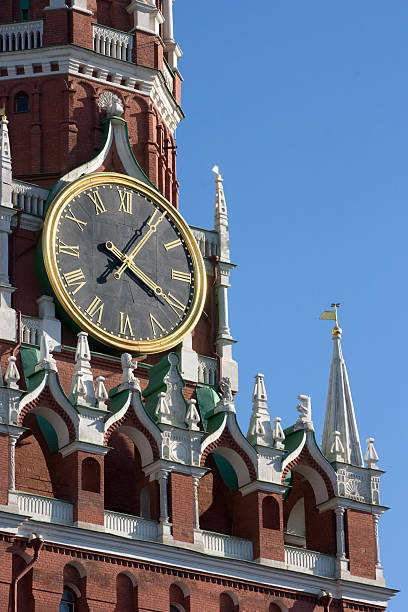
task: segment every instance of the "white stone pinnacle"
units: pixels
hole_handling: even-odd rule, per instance
[[[214,216],[214,226],[215,230],[219,235],[219,240],[220,250],[219,254],[221,261],[228,262],[230,261],[228,215],[226,201],[223,188],[223,180],[219,171],[219,167],[216,165],[212,168],[216,175],[215,183],[216,183],[215,205]]]
[[[200,416],[197,409],[196,404],[196,400],[191,398],[188,402],[188,406],[189,405],[185,421],[190,430],[199,430],[198,424],[200,421]]]
[[[364,460],[366,463],[366,467],[370,469],[378,469],[377,465],[375,464],[378,462],[379,458],[374,446],[374,438],[368,438],[367,441],[367,448]]]
[[[341,433],[338,431],[334,431],[332,438],[332,444],[330,448],[330,454],[329,459],[332,461],[344,462],[345,456],[344,447],[341,440]]]
[[[69,395],[69,399],[74,402],[85,406],[94,407],[96,402],[94,385],[90,362],[91,357],[88,342],[88,334],[85,332],[79,332],[75,356],[75,371],[73,377]]]
[[[333,433],[339,431],[344,453],[343,462],[363,468],[363,460],[356,420],[347,371],[341,348],[341,331],[338,327],[333,329],[333,356],[331,366],[327,399],[324,429],[322,439],[322,453],[332,462]]]
[[[8,130],[8,120],[3,114],[0,119],[0,196],[0,205],[12,208],[13,207],[12,198],[12,172],[11,153]]]
[[[272,433],[274,444],[273,444],[275,449],[283,450],[284,449],[284,445],[283,443],[285,439],[285,435],[281,425],[281,418],[277,416],[274,420],[274,425]]]
[[[311,431],[315,430],[314,429],[312,420],[311,405],[311,396],[301,394],[297,396],[297,397],[300,402],[296,407],[299,413],[299,417],[294,426],[295,430],[299,429],[303,429]]]
[[[264,382],[264,374],[257,374],[255,377],[255,383],[252,398],[253,402],[252,411],[247,437],[250,443],[254,445],[267,446],[273,447],[274,441],[271,426],[271,421],[267,404],[267,395]]]
[[[14,389],[19,389],[18,382],[20,380],[20,376],[16,364],[16,357],[12,355],[8,359],[8,365],[5,374],[4,379],[6,383],[7,387]]]
[[[39,361],[35,367],[35,373],[42,370],[55,371],[56,373],[57,369],[56,362],[51,353],[50,348],[51,340],[46,332],[43,330],[40,341],[40,354]]]
[[[156,408],[155,413],[158,418],[159,423],[166,424],[172,424],[171,412],[167,403],[166,398],[166,392],[160,392],[159,395],[158,403]]]
[[[96,383],[95,394],[97,406],[98,408],[103,410],[107,409],[106,401],[108,398],[108,394],[104,382],[106,377],[102,376],[98,376],[96,379]]]

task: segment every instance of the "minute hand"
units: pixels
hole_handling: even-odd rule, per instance
[[[156,231],[158,225],[163,219],[165,215],[165,212],[161,214],[154,223],[154,219],[158,211],[156,210],[150,218],[147,223],[149,225],[149,229],[143,237],[137,244],[133,250],[129,254],[126,259],[118,270],[113,275],[115,279],[120,279],[123,273],[130,264],[134,258],[139,252],[148,240],[152,234]]]

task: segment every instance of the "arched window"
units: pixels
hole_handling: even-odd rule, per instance
[[[116,583],[116,590],[117,594],[115,611],[119,612],[124,610],[131,612],[137,608],[137,585],[134,578],[124,573],[117,574]]]
[[[222,593],[220,596],[220,612],[239,612],[239,606],[235,596],[233,598],[232,594],[226,593]]]
[[[76,598],[73,592],[69,588],[65,587],[64,589],[59,607],[59,612],[76,612]]]
[[[100,466],[97,460],[93,458],[89,457],[82,462],[81,469],[82,481],[81,485],[82,490],[98,493],[100,492]]]
[[[22,92],[18,92],[15,96],[15,112],[18,113],[25,113],[29,112],[29,97],[27,93],[20,91]]]
[[[269,612],[282,612],[282,608],[277,604],[275,603],[271,603],[269,607]]]
[[[170,601],[170,612],[189,612],[190,608],[189,596],[189,592],[186,586],[181,583],[176,584],[172,584],[169,591]]]
[[[279,504],[275,498],[271,496],[263,498],[262,507],[262,513],[263,527],[269,529],[280,530],[280,513]]]

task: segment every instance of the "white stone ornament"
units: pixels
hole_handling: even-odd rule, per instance
[[[93,381],[93,377],[90,365],[90,359],[91,357],[88,342],[88,333],[79,331],[75,357],[75,370],[72,381],[69,397],[70,401],[75,403],[79,403],[84,406],[95,407],[95,391]]]
[[[295,430],[299,429],[303,429],[313,431],[314,427],[313,426],[311,411],[311,396],[302,394],[297,396],[300,402],[296,407],[300,415],[294,426]]]
[[[35,367],[35,372],[45,370],[57,372],[57,367],[56,362],[51,353],[50,347],[51,341],[47,333],[43,330],[40,341],[40,356],[39,361]]]
[[[108,116],[121,116],[124,112],[124,107],[122,102],[118,96],[112,92],[108,91],[104,91],[99,97],[98,104],[99,108],[106,111]]]
[[[273,440],[270,419],[267,402],[267,395],[264,382],[264,375],[259,373],[255,377],[255,381],[252,399],[253,401],[252,412],[247,437],[250,443],[254,445],[273,447]]]
[[[374,438],[368,438],[367,441],[367,448],[364,460],[366,463],[366,467],[369,469],[378,469],[377,465],[376,464],[379,460],[379,458],[374,446]]]
[[[186,409],[186,403],[183,397],[182,391],[184,384],[183,380],[180,375],[178,370],[179,358],[175,353],[170,353],[168,356],[168,360],[170,364],[170,368],[163,380],[166,387],[166,392],[165,394],[166,402],[170,411],[171,419],[171,424],[180,427],[185,427]]]
[[[123,353],[121,356],[122,376],[122,381],[119,387],[119,391],[126,389],[141,391],[139,379],[135,377],[133,372],[137,367],[137,361],[133,360],[131,354],[127,353]]]
[[[20,376],[16,364],[16,357],[12,355],[8,359],[8,365],[5,374],[4,379],[8,388],[15,389],[19,389],[18,382],[20,380]]]
[[[277,416],[274,420],[274,425],[272,433],[273,441],[274,441],[273,445],[275,449],[282,450],[284,449],[284,445],[283,442],[285,439],[285,435],[281,425],[281,418]]]
[[[200,416],[197,409],[196,404],[196,400],[191,398],[188,402],[188,406],[189,405],[186,417],[185,422],[190,430],[199,430],[198,424],[200,421]]]
[[[160,391],[159,396],[158,403],[156,408],[155,413],[158,419],[158,422],[164,424],[172,424],[171,412],[166,399],[166,393]]]
[[[231,381],[229,377],[224,377],[219,381],[219,386],[222,396],[220,400],[217,404],[215,408],[214,413],[224,412],[228,412],[235,413],[235,409],[232,392],[231,385]]]
[[[96,379],[96,384],[95,393],[97,409],[106,410],[107,408],[106,400],[108,399],[108,394],[104,382],[106,377],[102,376],[98,376]]]
[[[343,462],[345,461],[345,454],[344,447],[341,440],[341,435],[340,431],[333,431],[333,441],[330,450],[330,460],[334,461]]]

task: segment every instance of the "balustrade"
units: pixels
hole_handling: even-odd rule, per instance
[[[118,513],[111,511],[105,511],[104,517],[105,531],[112,534],[133,539],[142,540],[148,540],[153,541],[157,539],[157,524],[155,521],[139,517]]]
[[[325,554],[295,547],[285,546],[285,563],[288,569],[294,570],[315,575],[327,577],[334,577],[335,569],[335,557]]]
[[[42,47],[43,37],[43,20],[31,21],[0,25],[0,52],[6,52],[21,51],[35,49]]]
[[[18,508],[20,513],[25,515],[29,515],[32,519],[47,522],[70,525],[73,521],[73,504],[69,502],[27,493],[16,492],[11,495],[15,496]]]
[[[93,24],[93,50],[97,53],[116,59],[127,61],[131,61],[132,55],[133,39],[133,35],[100,25]]]
[[[207,531],[203,531],[204,552],[218,556],[234,558],[244,560],[253,560],[253,549],[252,542],[249,540]]]

